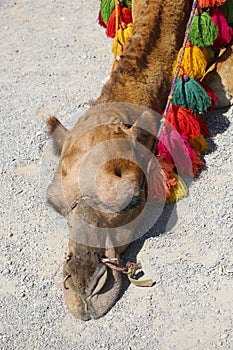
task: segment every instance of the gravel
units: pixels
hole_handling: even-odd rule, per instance
[[[205,157],[206,166],[199,177],[192,182],[189,191],[189,196],[174,206],[167,207],[156,225],[143,237],[133,243],[123,256],[123,261],[136,256],[142,263],[146,277],[153,278],[156,283],[152,288],[140,288],[126,283],[121,298],[105,317],[85,322],[75,319],[64,306],[59,272],[53,284],[52,277],[63,257],[67,242],[67,227],[65,221],[46,204],[45,194],[58,160],[51,153],[45,122],[48,115],[56,115],[67,127],[71,127],[89,106],[89,100],[97,98],[108,75],[112,64],[111,43],[97,23],[98,1],[30,0],[2,0],[0,6],[1,25],[0,44],[2,59],[0,64],[1,136],[0,190],[1,194],[0,212],[1,218],[0,294],[1,298],[0,348],[4,350],[19,349],[57,349],[152,350],[183,349],[188,350],[233,349],[232,318],[232,283],[233,271],[232,248],[232,128],[233,108],[226,111],[217,111],[205,116],[212,137],[209,141],[211,149]]]

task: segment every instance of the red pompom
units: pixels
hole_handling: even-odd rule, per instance
[[[101,13],[101,11],[99,11],[98,20],[99,25],[105,28],[106,28],[106,26],[103,20]]]
[[[133,22],[132,17],[132,10],[126,7],[123,7],[122,10],[121,14],[122,16],[121,21],[125,23],[127,25]]]
[[[206,138],[207,138],[211,135],[209,135],[209,131],[207,126],[205,122],[201,116],[197,114],[193,115],[193,118],[198,122],[200,129],[200,134],[201,134]]]
[[[115,38],[116,30],[116,10],[114,9],[109,18],[107,23],[106,30],[106,34],[108,37]]]
[[[177,131],[181,134],[185,134],[188,138],[192,138],[200,134],[200,128],[199,124],[191,110],[192,109],[185,109],[181,107],[176,106],[178,105],[171,104],[167,114],[167,121],[171,123]]]
[[[122,9],[122,7],[121,3],[118,7],[119,15],[119,22],[118,29],[122,28],[123,30],[128,24],[132,23],[132,13],[131,9],[124,7]],[[116,30],[116,10],[114,9],[109,18],[108,21],[106,29],[106,34],[108,37],[115,38]]]
[[[212,102],[212,105],[208,108],[208,112],[209,111],[213,110],[216,105],[217,107],[218,101],[218,99],[216,95],[212,90],[205,82],[201,81],[202,82],[199,82],[205,90],[208,95],[210,98]]]

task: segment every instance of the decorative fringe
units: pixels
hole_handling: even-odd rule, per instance
[[[165,204],[169,204],[177,201],[187,196],[188,192],[188,190],[184,182],[178,174],[173,173],[173,177],[175,178],[176,182],[175,186],[172,186],[170,191],[170,195],[167,199]]]
[[[132,12],[131,10],[127,8],[119,6],[119,30],[120,28],[124,29],[126,28],[128,24],[132,23]],[[116,34],[116,10],[114,9],[109,18],[106,29],[106,35],[109,37],[114,38]]]
[[[209,48],[201,47],[201,49],[203,53],[208,65],[211,63],[214,57],[214,52]]]
[[[196,156],[192,159],[193,173],[193,177],[196,177],[200,170],[204,167],[204,163],[201,159],[201,157],[200,153],[196,152],[195,155]]]
[[[107,23],[106,30],[106,35],[109,37],[114,38],[116,33],[116,10],[114,9],[109,18]]]
[[[115,7],[115,0],[102,0],[100,4],[100,6],[101,16],[105,25],[107,25],[108,20],[111,14]]]
[[[204,8],[211,7],[215,5],[215,0],[198,0],[198,5],[200,8]]]
[[[128,7],[123,7],[121,12],[122,16],[122,17],[121,21],[127,25],[133,22],[132,16],[132,12],[131,9],[127,8]]]
[[[181,134],[185,134],[189,138],[193,138],[199,134],[200,134],[200,127],[198,122],[195,118],[195,116],[190,109],[185,109],[176,105],[172,104],[169,109],[167,115],[167,121],[171,123],[176,130]]]
[[[205,90],[209,97],[210,97],[211,101],[212,102],[210,108],[209,106],[208,111],[210,111],[214,109],[214,107],[218,105],[218,100],[216,95],[212,90],[205,82],[201,81],[202,82],[199,82]]]
[[[126,28],[123,30],[121,27],[118,31],[118,33],[117,38],[114,39],[112,47],[112,52],[116,52],[115,51],[117,45],[117,54],[119,57],[122,53],[127,40],[130,37],[132,29],[132,24],[128,24]]]
[[[166,198],[168,198],[170,196],[171,192],[171,188],[176,185],[176,180],[174,176],[173,175],[173,168],[174,168],[173,164],[168,162],[164,159],[160,157],[157,158],[163,171],[164,172],[166,181],[165,182]]]
[[[202,8],[212,7],[216,5],[217,6],[219,6],[225,3],[227,1],[225,0],[198,0],[198,6]]]
[[[210,98],[203,87],[195,80],[189,77],[184,73],[181,78],[177,81],[176,85],[172,99],[172,102],[182,107],[187,108],[191,108],[194,113],[202,113],[206,111],[210,107],[212,103]]]
[[[195,152],[192,150],[188,143],[188,139],[186,135],[180,135],[170,124],[166,123],[165,127],[162,132],[158,143],[157,150],[158,156],[161,156],[169,162],[175,166],[176,170],[182,173],[192,177],[193,174],[192,169],[192,164],[191,159],[194,155]]]
[[[106,25],[103,20],[101,13],[101,11],[99,11],[98,20],[99,25],[105,28],[106,28]]]
[[[207,64],[207,62],[203,53],[201,49],[196,46],[192,46],[191,41],[186,48],[184,54],[184,58],[182,63],[182,67],[181,72],[183,69],[183,73],[185,73],[190,77],[196,79],[201,79],[204,75],[206,70]],[[177,60],[176,60],[173,72],[173,75],[175,75],[176,67],[178,63],[181,52],[181,49],[178,54]],[[182,71],[179,76],[179,78],[182,74]]]
[[[225,47],[233,38],[233,28],[228,25],[227,20],[223,11],[222,11],[217,7],[215,7],[211,9],[210,15],[213,21],[218,29],[218,35],[213,44],[214,48],[220,49]]]
[[[201,153],[201,154],[205,153],[208,149],[208,145],[203,135],[201,134],[200,134],[195,137],[189,140],[189,142],[192,148],[193,149],[197,152]]]
[[[201,116],[197,114],[196,114],[192,116],[194,117],[193,118],[198,122],[200,129],[200,133],[206,138],[207,138],[211,135],[209,135],[209,131],[207,126],[205,122]]]
[[[192,45],[195,45],[199,47],[203,47],[208,46],[213,44],[215,39],[216,39],[218,34],[218,30],[216,26],[207,12],[203,12],[199,9],[197,14],[194,18],[191,27],[189,35],[189,39],[191,40]]]

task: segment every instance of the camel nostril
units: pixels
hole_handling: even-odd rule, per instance
[[[119,177],[122,177],[122,173],[120,168],[115,168],[115,175]]]

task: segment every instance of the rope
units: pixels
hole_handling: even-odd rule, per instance
[[[95,205],[100,205],[114,213],[118,212],[110,205],[104,202],[97,199],[90,195],[91,196],[85,195],[81,195],[81,196],[75,199],[70,205],[70,210],[73,210],[77,205],[79,201],[83,199],[92,201]]]
[[[194,17],[198,2],[198,0],[194,0],[193,3],[188,23],[187,24],[185,35],[179,60],[177,64],[175,76],[174,76],[169,95],[167,101],[166,105],[162,118],[160,122],[160,125],[157,136],[159,140],[159,138],[163,129],[164,125],[171,102],[172,98],[175,88],[178,78],[182,65],[183,60],[186,47],[187,47],[188,39],[192,22]]]
[[[118,0],[115,0],[115,11],[116,15],[115,28],[116,32],[115,37],[115,41],[116,43],[114,51],[114,57],[111,70],[110,75],[111,76],[114,70],[117,59],[117,51],[118,43],[117,45],[118,41],[118,33],[119,17]]]
[[[139,263],[127,262],[126,266],[125,267],[121,267],[117,264],[119,263],[110,262],[113,260],[111,259],[102,258],[101,261],[103,263],[108,267],[113,270],[120,272],[127,275],[128,278],[131,283],[137,286],[145,287],[149,287],[153,286],[154,282],[150,279],[144,280],[139,280],[135,279],[135,275],[137,270],[141,270],[143,268],[142,267],[141,263]]]

